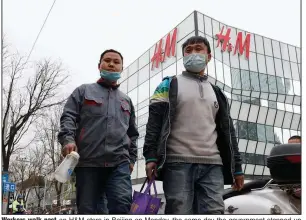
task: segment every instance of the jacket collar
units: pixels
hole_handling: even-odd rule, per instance
[[[98,84],[102,86],[107,88],[118,89],[118,87],[121,85],[116,83],[118,82],[112,83],[111,83],[107,81],[103,78],[100,78],[97,82]]]
[[[207,75],[202,76],[198,74],[192,73],[187,71],[183,71],[182,74],[183,75],[190,78],[197,79],[201,81],[203,81],[207,80],[208,76],[207,78]]]

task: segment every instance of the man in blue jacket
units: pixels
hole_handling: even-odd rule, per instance
[[[234,128],[230,113],[229,105],[226,97],[218,87],[209,83],[204,71],[211,58],[211,50],[207,38],[196,36],[188,39],[183,45],[183,60],[186,71],[176,77],[166,77],[157,88],[150,101],[149,110],[149,117],[147,125],[143,154],[146,160],[146,173],[150,179],[154,174],[162,181],[166,200],[165,214],[224,214],[224,204],[222,196],[224,189],[224,184],[232,184],[235,189],[240,190],[243,186],[244,180],[238,146]]]
[[[76,171],[76,187],[78,214],[97,214],[101,205],[101,197],[106,195],[109,214],[127,214],[130,210],[132,195],[131,173],[137,157],[137,149],[136,142],[139,135],[137,129],[135,122],[135,112],[134,107],[130,98],[118,89],[119,85],[117,81],[120,77],[121,72],[123,68],[123,57],[118,51],[112,50],[107,50],[101,54],[98,67],[100,72],[100,79],[95,83],[82,85],[74,90],[68,99],[63,112],[60,122],[60,131],[58,137],[59,141],[63,147],[63,154],[64,156],[74,150],[78,151],[80,158]]]

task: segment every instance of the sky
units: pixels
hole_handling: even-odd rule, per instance
[[[165,1],[159,0],[150,1],[146,0],[111,1],[95,0],[57,0],[29,60],[34,61],[45,57],[62,60],[71,77],[66,92],[70,93],[74,88],[84,83],[94,82],[99,76],[97,66],[100,55],[104,50],[112,48],[118,50],[123,54],[125,68],[129,65],[195,10],[196,10],[226,24],[254,33],[282,41],[300,47],[300,0],[289,1],[285,0],[258,0],[254,1],[236,0],[189,0],[169,0]],[[54,0],[3,0],[3,32],[11,45],[22,54],[28,54],[34,42],[48,12]]]

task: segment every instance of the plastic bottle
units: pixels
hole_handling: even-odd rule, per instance
[[[74,169],[78,163],[80,157],[78,153],[74,151],[71,152],[71,153],[67,155],[60,165],[59,165],[54,173],[54,176],[56,180],[62,183],[64,183],[68,181]]]

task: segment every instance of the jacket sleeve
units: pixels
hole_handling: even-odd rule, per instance
[[[135,163],[137,159],[137,140],[139,136],[138,129],[137,131],[137,126],[135,121],[136,119],[135,114],[135,110],[132,101],[130,101],[131,105],[131,116],[129,122],[129,127],[127,131],[127,134],[130,139],[130,146],[129,151],[130,159],[132,164],[136,164]]]
[[[146,163],[151,162],[157,162],[158,160],[157,151],[159,138],[161,133],[164,115],[169,102],[169,94],[170,82],[171,82],[170,78],[165,78],[162,82],[156,89],[150,101],[149,110],[149,116],[148,121],[146,127],[146,132],[144,145],[143,152],[143,156],[145,157]]]
[[[76,132],[77,128],[77,124],[79,120],[81,107],[82,105],[82,86],[74,90],[72,94],[69,97],[64,107],[62,115],[60,119],[60,131],[58,135],[58,140],[62,146],[64,146],[69,143],[75,143]]]
[[[18,207],[16,207],[20,204],[15,200],[12,205],[13,206],[12,210],[13,208],[13,212],[18,212]]]
[[[235,129],[233,123],[233,121],[230,115],[230,107],[227,100],[227,106],[229,119],[230,127],[231,142],[234,155],[235,165],[235,170],[234,175],[239,175],[243,174],[242,169],[242,161],[241,156],[239,150],[236,134]]]

